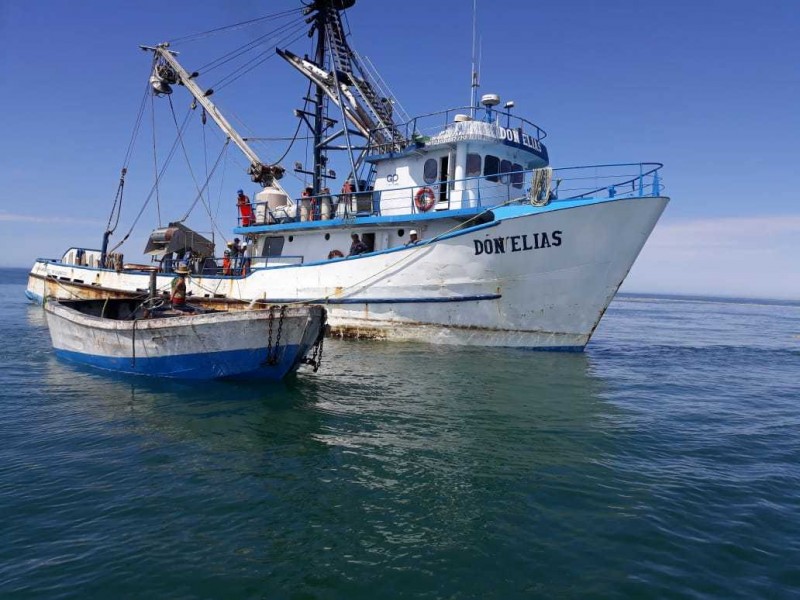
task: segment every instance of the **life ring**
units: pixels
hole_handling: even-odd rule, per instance
[[[430,187],[421,187],[414,196],[414,203],[417,209],[422,212],[427,212],[435,205],[435,195],[433,191]]]

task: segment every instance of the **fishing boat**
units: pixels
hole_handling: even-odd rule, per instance
[[[127,299],[83,300],[46,300],[44,308],[54,350],[57,356],[65,360],[119,373],[185,379],[245,378],[278,380],[295,371],[303,364],[310,364],[316,372],[320,365],[325,323],[325,309],[320,306],[273,306],[248,310],[188,312],[162,307],[164,300],[148,298],[144,301]]]
[[[308,81],[307,107],[294,113],[310,130],[313,165],[295,164],[294,171],[309,178],[303,192],[291,194],[279,183],[286,169],[280,164],[264,162],[211,99],[213,90],[200,87],[203,71],[187,71],[169,43],[143,47],[153,58],[149,93],[168,98],[176,86],[186,90],[205,121],[214,122],[249,160],[248,176],[259,187],[253,198],[239,193],[239,222],[232,232],[249,243],[243,268],[230,267],[230,259],[210,246],[188,253],[195,273],[189,286],[196,300],[232,309],[256,300],[270,303],[317,302],[326,305],[331,332],[344,336],[440,343],[580,351],[585,347],[668,203],[663,191],[660,163],[632,163],[552,168],[543,129],[511,111],[515,104],[491,93],[478,96],[478,71],[473,67],[470,105],[407,118],[375,69],[352,50],[343,15],[356,0],[313,0],[298,12],[316,44],[311,56],[278,47],[276,54]],[[99,249],[74,247],[57,259],[38,259],[30,272],[27,296],[38,303],[46,296],[91,298],[122,297],[146,288],[147,266],[126,264],[115,246],[109,251],[110,227]],[[147,250],[161,286],[168,285],[172,260],[191,245],[185,241],[177,246],[171,240],[187,236],[179,220],[153,232]],[[347,174],[338,181],[328,159],[340,151]],[[124,166],[117,198],[121,197],[126,170]]]

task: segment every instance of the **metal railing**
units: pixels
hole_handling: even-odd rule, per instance
[[[510,110],[491,108],[462,106],[417,116],[396,126],[405,132],[407,138],[413,140],[415,136],[431,135],[452,124],[456,115],[461,114],[470,115],[474,109],[475,113],[471,120],[482,122],[495,123],[503,127],[511,129],[523,128],[527,130],[538,140],[544,139],[547,135],[545,131],[533,122],[517,115],[512,114]]]
[[[491,208],[502,204],[530,202],[535,170],[519,170],[396,188],[334,194],[329,193],[297,199],[294,204],[275,210],[263,203],[256,203],[254,214],[264,215],[255,225],[327,220],[351,220],[368,216],[379,216],[388,210],[393,214],[413,214],[460,208]],[[552,202],[661,195],[663,187],[659,172],[663,165],[659,163],[620,163],[614,164],[553,168],[551,185],[546,195]],[[428,210],[421,210],[416,199],[422,189],[433,192],[434,202]]]

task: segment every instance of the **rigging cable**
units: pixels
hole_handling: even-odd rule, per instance
[[[207,73],[230,61],[235,59],[256,48],[267,40],[271,36],[278,34],[287,29],[295,28],[299,25],[305,25],[305,20],[301,18],[292,22],[286,23],[279,26],[234,49],[202,66],[198,71],[202,73]]]
[[[226,174],[228,161],[227,160],[228,156],[227,152],[230,145],[224,145],[225,151],[222,171],[220,179],[220,184],[218,194],[218,199],[215,214],[215,219],[218,219],[221,206],[224,188],[225,176]]]
[[[125,155],[121,171],[119,184],[109,217],[106,229],[108,235],[113,234],[120,222],[122,203],[124,190],[125,178],[135,144],[140,130],[147,99],[150,91],[150,86],[148,82],[141,100],[133,129]],[[111,224],[114,220],[113,228]]]
[[[151,94],[151,123],[152,133],[153,155],[153,163],[154,171],[156,203],[157,211],[158,226],[161,227],[160,197],[159,180],[159,175],[157,157],[156,131],[155,116],[155,109],[154,102],[155,94]]]
[[[281,156],[281,157],[274,161],[274,164],[278,164],[284,160],[289,153],[298,137],[299,132],[303,122],[299,117],[297,127],[291,140],[285,152]],[[308,102],[307,98],[309,97],[311,89],[311,83],[310,81],[305,96],[306,100],[304,104],[303,111],[305,111],[307,106]],[[306,140],[310,139],[306,135]]]
[[[172,97],[168,96],[169,105],[173,121],[176,127],[177,135],[178,140],[189,171],[192,179],[198,192],[198,197],[202,197],[203,191],[199,185],[193,169],[185,146],[181,129],[178,124],[177,118],[175,114],[174,105],[172,101]],[[188,212],[181,221],[185,220],[189,216]],[[192,209],[196,204],[197,198],[192,205]],[[210,208],[209,211],[208,209],[209,218],[211,218]],[[205,200],[202,204],[206,205]]]
[[[149,193],[128,231],[119,243],[108,252],[113,252],[120,248],[130,236],[155,192],[155,189],[159,179],[163,176],[173,157],[178,145],[179,140],[176,139],[173,144],[162,167],[155,184],[151,188]],[[192,113],[189,108],[180,129],[181,133],[184,130]]]
[[[276,51],[273,49],[267,53],[259,60],[254,59],[249,63],[245,63],[218,81],[211,87],[217,91],[229,85],[266,61],[276,55]],[[293,30],[277,40],[275,45],[289,45],[300,39],[306,35],[305,23],[301,23],[299,27],[295,27]],[[293,35],[292,39],[286,39]]]
[[[207,210],[211,222],[212,228],[217,228],[215,219],[211,212],[210,201],[208,204],[203,197],[203,194],[207,189],[216,170],[227,149],[230,140],[226,139],[225,143],[218,156],[202,188],[198,188],[198,193],[190,206],[184,215],[176,222],[184,222],[190,215],[199,200],[203,200],[203,203]]]
[[[198,183],[193,170],[190,159],[183,140],[183,133],[178,123],[171,97],[172,96],[168,96],[171,113],[176,127],[178,139],[192,179],[197,189],[197,195],[187,211],[184,215],[178,222],[184,222],[190,215],[199,201],[201,201],[208,215],[212,229],[212,233],[215,229],[224,239],[224,235],[216,223],[211,209],[210,200],[207,202],[203,194],[205,193],[212,177],[221,160],[230,138],[226,138],[225,143],[202,187]]]
[[[231,30],[248,26],[258,22],[288,15],[292,13],[300,13],[305,9],[299,8],[294,8],[266,15],[248,20],[225,26],[218,27],[213,29],[170,40],[171,44],[182,42],[192,42],[227,30]]]

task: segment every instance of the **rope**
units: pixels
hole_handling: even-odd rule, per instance
[[[550,202],[550,187],[552,179],[553,169],[549,167],[538,168],[533,170],[533,178],[530,195],[530,203],[534,206],[543,206]]]

